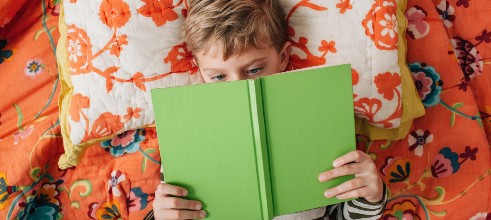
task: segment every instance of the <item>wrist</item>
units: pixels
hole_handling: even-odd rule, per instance
[[[365,202],[363,203],[368,203],[374,205],[379,205],[384,203],[386,199],[386,187],[385,183],[382,182],[382,192],[380,196],[368,199],[366,198],[358,198],[363,201]]]

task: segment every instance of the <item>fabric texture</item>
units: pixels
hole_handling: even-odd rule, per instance
[[[383,140],[371,141],[362,136],[358,137],[359,149],[364,149],[372,155],[391,194],[382,219],[483,219],[490,218],[491,203],[490,192],[491,187],[490,140],[490,111],[487,107],[491,100],[491,69],[489,65],[491,54],[491,21],[488,14],[491,9],[491,3],[486,1],[409,0],[406,11],[408,22],[408,30],[406,35],[408,43],[408,52],[407,61],[419,95],[425,107],[425,116],[415,119],[407,137],[397,142]]]
[[[23,4],[27,1],[25,0],[11,1],[7,0],[4,0],[0,1],[0,15],[2,15],[0,18],[0,28],[4,28],[13,18],[18,12]],[[55,8],[55,1],[50,1],[48,2],[47,3],[47,7],[53,9],[51,13],[59,13],[59,8]]]
[[[65,1],[66,21],[66,30],[61,31],[63,40],[59,43],[60,49],[68,52],[58,54],[63,88],[60,101],[62,133],[64,138],[65,154],[60,159],[59,164],[63,169],[77,165],[87,147],[94,143],[105,140],[128,130],[142,128],[153,124],[154,120],[149,93],[149,89],[187,84],[194,80],[196,68],[191,63],[192,55],[186,48],[179,34],[179,27],[186,14],[186,1],[173,2],[168,0],[158,3],[149,0],[141,2],[126,2],[122,0],[93,1]],[[399,55],[398,46],[399,38],[398,20],[404,20],[402,13],[395,0],[356,2],[358,3],[328,1],[282,0],[287,14],[289,40],[292,44],[292,49],[290,69],[295,69],[319,65],[334,65],[351,63],[353,68],[355,114],[373,127],[399,128],[403,112],[401,76],[401,69],[407,70],[407,66],[399,64]],[[422,114],[407,115],[402,131],[407,131],[412,119]],[[305,19],[306,15],[316,19]]]
[[[491,219],[491,159],[489,153],[491,137],[491,100],[490,93],[491,21],[489,16],[491,1],[467,1],[409,0],[405,14],[408,19],[408,30],[406,36],[408,43],[407,59],[419,95],[424,103],[426,114],[414,120],[407,137],[397,141],[373,140],[359,134],[357,149],[369,153],[373,158],[388,189],[388,202],[381,219]],[[61,171],[56,164],[64,151],[57,103],[61,86],[55,60],[56,45],[59,39],[58,16],[54,12],[59,5],[54,5],[55,10],[49,9],[49,1],[33,0],[23,4],[10,22],[0,29],[0,175],[0,216],[6,219],[100,219],[108,218],[143,219],[151,213],[155,190],[160,181],[160,154],[154,128],[130,130],[111,139],[89,146],[78,166]]]

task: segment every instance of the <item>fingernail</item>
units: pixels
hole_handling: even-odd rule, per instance
[[[333,166],[336,167],[337,167],[337,166],[339,162],[335,161],[333,161]]]
[[[324,181],[324,179],[323,175],[319,175],[318,178],[319,181],[322,182]]]
[[[206,216],[206,212],[205,211],[201,211],[200,214],[200,218],[205,218]]]
[[[183,193],[184,196],[187,196],[188,192],[187,190],[184,190]]]
[[[324,192],[324,196],[327,198],[331,197],[332,195],[333,194],[329,191],[325,191],[327,192]]]
[[[195,209],[198,210],[200,210],[202,207],[201,203],[199,203],[195,205]]]

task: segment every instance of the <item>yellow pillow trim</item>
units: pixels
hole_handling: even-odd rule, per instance
[[[406,9],[407,1],[405,0],[398,1],[397,17],[399,38],[398,43],[398,63],[400,68],[402,81],[402,103],[403,109],[400,127],[392,129],[387,129],[376,127],[366,121],[366,120],[355,117],[355,123],[356,133],[366,135],[372,140],[398,140],[406,137],[412,125],[413,119],[423,116],[425,114],[425,110],[415,87],[411,73],[406,63],[407,43],[405,36],[407,21],[403,13]]]
[[[73,144],[69,136],[68,120],[69,108],[73,93],[73,87],[71,79],[68,61],[68,52],[66,47],[67,27],[65,21],[63,1],[60,6],[59,26],[60,36],[57,47],[57,59],[61,80],[61,91],[59,97],[59,107],[60,117],[61,133],[63,138],[64,150],[64,154],[60,156],[58,163],[60,169],[66,169],[75,166],[79,164],[87,148],[96,143],[110,139],[118,135],[119,134],[115,134],[101,138],[89,140],[89,141],[76,145]]]

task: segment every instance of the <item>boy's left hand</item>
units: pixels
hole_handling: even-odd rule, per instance
[[[356,150],[357,151],[352,151],[336,159],[333,163],[334,169],[321,173],[318,178],[320,182],[325,182],[340,176],[355,175],[355,178],[337,186],[329,189],[324,192],[324,196],[328,198],[336,196],[337,199],[359,198],[363,198],[368,201],[374,203],[380,202],[383,198],[384,194],[383,189],[383,183],[379,175],[376,167],[370,156],[363,152]]]

